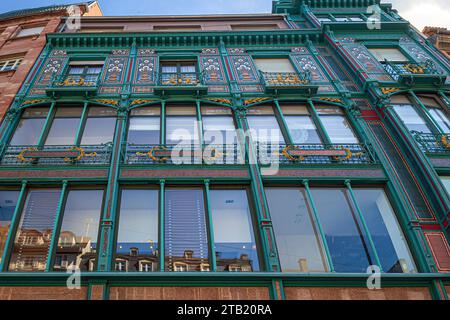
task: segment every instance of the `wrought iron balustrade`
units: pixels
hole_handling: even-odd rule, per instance
[[[450,155],[450,134],[440,134],[426,133],[414,131],[411,131],[411,133],[414,138],[423,152],[431,154],[442,155]]]
[[[125,164],[134,165],[161,164],[205,164],[209,165],[232,164],[239,164],[243,163],[243,156],[238,145],[234,144],[222,145],[205,145],[202,147],[199,145],[156,145],[134,144],[126,144],[124,151],[123,160]]]
[[[92,95],[96,93],[98,89],[100,82],[100,75],[88,75],[64,74],[62,75],[58,75],[52,78],[49,85],[46,89],[47,95],[52,96],[57,95],[72,94]]]
[[[163,94],[167,93],[172,94],[187,94],[191,93],[206,94],[208,89],[205,84],[203,74],[200,72],[179,72],[175,73],[160,73],[156,74],[157,83],[155,89],[155,94]]]
[[[281,164],[372,164],[377,163],[376,157],[373,151],[369,146],[362,144],[299,144],[295,145],[275,144],[270,144],[258,143],[256,146],[258,160],[261,165],[268,165],[276,163]]]
[[[32,166],[43,165],[105,165],[110,163],[111,157],[112,144],[104,144],[100,145],[65,146],[57,146],[53,145],[49,146],[10,146],[6,147],[1,161],[1,165],[10,165],[19,166],[28,165]]]
[[[384,67],[387,73],[396,81],[402,83],[409,84],[416,83],[443,84],[447,76],[439,70],[434,62],[428,59],[425,63],[420,64],[414,63],[395,63],[385,60]]]
[[[290,91],[295,90],[296,92],[301,91],[309,92],[313,93],[317,92],[318,86],[313,83],[311,74],[312,73],[308,70],[301,72],[264,72],[260,71],[260,75],[261,81],[267,93],[273,93],[279,91]]]

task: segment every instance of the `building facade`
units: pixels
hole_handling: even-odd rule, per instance
[[[447,56],[447,58],[450,58],[450,30],[447,30],[447,28],[431,27],[425,27],[422,32],[424,34],[427,36],[429,41],[431,42]]]
[[[54,6],[23,10],[14,11],[0,14],[0,119],[2,119],[10,106],[29,72],[41,53],[46,44],[46,34],[56,32],[61,25],[61,18],[75,14],[71,9],[71,5],[65,5],[61,6]],[[88,3],[78,4],[79,14],[88,16],[91,15],[102,15],[101,11],[96,1],[92,1]]]
[[[29,298],[110,299],[449,299],[450,289],[450,183],[449,60],[402,19],[392,7],[377,0],[330,1],[274,1],[272,14],[162,17],[82,17],[78,32],[62,29],[47,36],[47,42],[0,127],[1,243],[0,298],[5,299]],[[68,290],[67,281],[75,267],[81,270],[80,289]],[[373,272],[381,275],[381,289],[369,290],[368,278]]]

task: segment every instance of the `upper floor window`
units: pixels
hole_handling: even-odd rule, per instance
[[[199,141],[199,129],[197,121],[196,110],[196,106],[187,106],[168,105],[166,109],[166,142],[169,144],[197,144]]]
[[[198,82],[197,68],[197,61],[186,61],[161,61],[161,84],[166,85],[192,85]]]
[[[19,31],[17,32],[15,37],[18,38],[30,36],[36,36],[41,34],[45,27],[43,26],[35,26],[33,27],[21,27]]]
[[[16,70],[19,66],[21,63],[23,59],[23,56],[12,56],[14,57],[5,58],[1,58],[0,56],[0,71],[7,71]]]
[[[409,62],[409,60],[399,49],[395,48],[369,48],[368,50],[370,51],[379,62],[383,63],[387,61],[395,63],[400,63]]]
[[[20,191],[10,190],[0,190],[0,231],[1,229],[0,236],[0,263],[2,258],[4,249],[6,244],[7,237],[12,223],[13,217],[19,196]]]
[[[321,143],[321,139],[318,132],[316,126],[313,121],[309,111],[306,105],[296,105],[282,104],[281,108],[287,125],[289,129],[292,140],[293,143],[300,144],[304,143],[308,144],[312,144]]]
[[[98,79],[102,71],[103,67],[103,61],[71,61],[67,72],[67,76],[73,81],[86,85],[94,84]]]
[[[152,106],[148,107],[145,107],[134,109],[130,112],[128,135],[128,143],[135,144],[153,144],[158,145],[160,142],[160,110],[159,106]]]
[[[203,106],[201,109],[202,116],[203,134],[203,142],[206,144],[214,144],[218,145],[227,144],[237,144],[237,139],[235,125],[231,109],[229,108],[217,106]]]
[[[48,107],[33,107],[25,109],[12,137],[10,141],[10,145],[16,146],[21,145],[37,145],[39,141],[49,110]]]
[[[296,72],[294,67],[291,62],[289,58],[276,58],[272,59],[264,58],[255,58],[254,61],[256,66],[259,70],[263,72],[274,73],[280,72],[281,73],[292,73]]]
[[[271,105],[266,105],[250,108],[248,111],[247,119],[253,140],[260,143],[284,143],[284,138],[273,109]]]

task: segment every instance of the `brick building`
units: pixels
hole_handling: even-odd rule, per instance
[[[47,35],[46,43],[0,127],[0,299],[91,299],[450,299],[450,181],[449,60],[388,5],[375,0],[281,0],[273,2],[273,14],[188,16],[82,17],[79,31],[61,29]],[[81,290],[67,290],[66,282],[71,265],[81,269]],[[368,290],[367,279],[372,270],[382,273],[380,290]]]
[[[450,58],[450,30],[447,30],[447,28],[431,27],[425,27],[422,32],[424,34],[427,36],[429,41],[430,41],[448,57],[446,58]]]

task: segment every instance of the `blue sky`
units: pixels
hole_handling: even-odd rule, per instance
[[[99,0],[101,6],[105,15],[168,15],[230,13],[267,13],[271,11],[271,6],[272,0]],[[399,10],[400,15],[407,19],[420,29],[427,25],[430,25],[450,28],[450,0],[383,0],[382,2],[392,3],[394,8]],[[84,0],[2,0],[2,11],[8,11],[26,8],[44,6],[55,4],[81,2]]]

